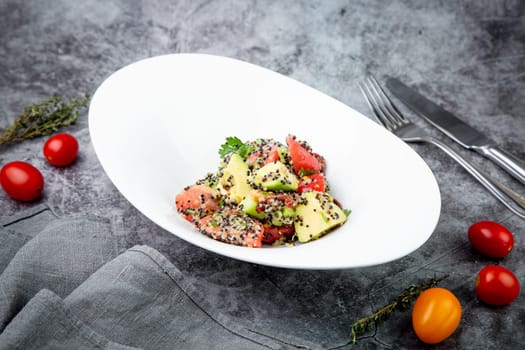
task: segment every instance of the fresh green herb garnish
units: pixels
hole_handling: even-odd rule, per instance
[[[48,135],[58,130],[60,127],[72,124],[77,118],[79,109],[86,106],[89,100],[88,95],[81,99],[73,99],[67,104],[58,94],[54,94],[52,97],[24,107],[22,111],[12,125],[5,130],[0,136],[0,144],[18,142],[40,136]]]
[[[235,153],[239,154],[242,158],[246,158],[248,154],[252,152],[256,148],[249,144],[244,143],[237,137],[227,137],[225,143],[221,145],[219,151],[219,155],[223,158],[230,153]]]
[[[349,209],[343,209],[343,211],[347,218],[348,216],[349,218],[349,214],[350,215],[352,211]]]
[[[413,284],[400,293],[396,298],[370,315],[362,318],[351,325],[351,338],[352,344],[357,344],[357,336],[364,334],[388,319],[392,315],[394,311],[404,311],[410,308],[413,300],[417,298],[421,293],[427,289],[437,286],[439,282],[448,277],[448,274],[438,279],[437,277],[427,280],[420,284]]]

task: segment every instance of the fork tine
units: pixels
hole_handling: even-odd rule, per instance
[[[400,126],[409,122],[409,120],[401,114],[395,105],[385,92],[384,90],[377,81],[373,75],[369,75],[368,79],[372,85],[375,89],[375,92],[379,98],[382,103],[385,113],[390,117],[392,122],[399,126]]]
[[[358,84],[361,91],[365,97],[365,99],[377,120],[382,124],[389,130],[395,129],[395,124],[385,114],[381,108],[380,104],[377,100],[376,95],[372,90],[370,83],[366,79]]]

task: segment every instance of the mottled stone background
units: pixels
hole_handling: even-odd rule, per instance
[[[212,53],[241,59],[280,72],[320,90],[370,117],[371,114],[355,83],[371,70],[380,79],[386,74],[397,76],[491,136],[501,146],[525,158],[525,2],[518,0],[427,1],[407,0],[381,1],[201,1],[122,0],[88,1],[52,0],[0,0],[0,130],[8,126],[23,106],[57,92],[69,98],[92,92],[112,72],[134,61],[159,54],[186,52]],[[28,160],[42,171],[46,180],[45,194],[38,203],[19,204],[0,192],[0,216],[7,216],[40,203],[47,203],[57,214],[88,213],[101,216],[120,215],[128,226],[130,243],[146,243],[166,255],[208,298],[219,312],[251,330],[275,338],[285,348],[324,348],[403,349],[425,348],[412,333],[410,312],[400,313],[352,346],[348,345],[350,323],[387,302],[409,284],[447,272],[451,276],[441,284],[459,296],[464,314],[459,330],[435,349],[516,349],[525,344],[525,301],[523,294],[510,306],[495,308],[482,305],[473,294],[474,276],[484,265],[495,262],[472,251],[466,237],[467,226],[480,219],[498,220],[515,232],[516,248],[503,262],[525,284],[525,226],[451,160],[430,145],[413,146],[435,172],[442,194],[442,216],[432,238],[416,252],[392,263],[367,268],[329,271],[300,271],[259,266],[222,257],[193,246],[160,229],[144,217],[122,197],[104,173],[93,150],[88,130],[87,110],[83,111],[77,123],[66,129],[80,139],[81,149],[78,161],[71,167],[56,170],[40,156],[44,138],[0,147],[0,165],[12,160]],[[488,162],[452,145],[496,177],[525,193],[525,189]],[[442,136],[418,120],[430,133]],[[320,131],[330,133],[329,123]]]

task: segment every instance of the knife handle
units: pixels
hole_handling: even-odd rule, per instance
[[[513,155],[497,147],[486,146],[484,147],[480,147],[476,150],[483,155],[490,159],[501,167],[520,182],[525,185],[525,162]]]

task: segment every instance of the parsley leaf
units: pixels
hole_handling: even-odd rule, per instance
[[[227,137],[225,143],[221,145],[218,154],[223,158],[230,153],[235,153],[239,154],[242,158],[246,158],[249,153],[255,149],[253,145],[243,143],[238,137]]]

